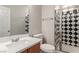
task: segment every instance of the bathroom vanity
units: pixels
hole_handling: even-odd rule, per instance
[[[24,53],[40,53],[40,42],[38,43],[27,49],[28,48],[23,49],[25,50],[21,52]]]
[[[12,37],[7,37],[8,40],[9,38],[9,40],[2,43],[0,43],[0,49],[1,47],[0,52],[3,53],[39,53],[40,51],[40,42],[43,40],[41,39],[28,36],[24,37],[26,36],[23,37],[19,36],[20,37],[18,41],[16,42],[12,42],[11,40],[12,38],[16,38],[16,36],[10,36]]]

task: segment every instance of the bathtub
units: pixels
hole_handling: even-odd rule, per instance
[[[62,51],[65,51],[71,53],[79,53],[79,47],[76,47],[68,45],[62,44]]]

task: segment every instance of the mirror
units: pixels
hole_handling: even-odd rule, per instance
[[[0,37],[8,36],[12,35],[25,34],[29,33],[29,9],[27,5],[1,5],[0,8]]]

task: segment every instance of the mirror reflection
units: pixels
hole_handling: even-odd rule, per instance
[[[8,36],[13,35],[24,34],[29,33],[29,10],[27,5],[3,5],[1,6],[0,7],[0,37]]]

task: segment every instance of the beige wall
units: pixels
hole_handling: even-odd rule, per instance
[[[44,5],[46,6],[42,6],[42,19],[46,19],[47,20],[42,20],[42,32],[44,36],[45,40],[46,38],[47,43],[52,44],[54,44],[54,6],[52,5]],[[48,19],[50,18],[53,18],[53,20]]]
[[[31,35],[34,34],[32,35],[37,34],[41,33],[41,6],[39,5],[31,5],[33,6],[29,6],[30,12],[30,21],[29,32]]]

